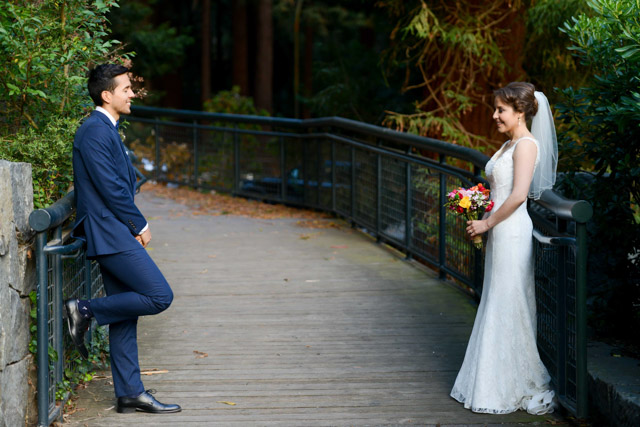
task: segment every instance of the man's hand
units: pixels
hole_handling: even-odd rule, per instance
[[[136,239],[145,249],[151,239],[151,233],[149,229],[145,230],[142,234],[135,236]]]

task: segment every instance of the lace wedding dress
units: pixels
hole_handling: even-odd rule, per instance
[[[508,217],[489,231],[486,252],[483,292],[463,363],[450,395],[474,412],[497,414],[510,413],[520,409],[539,415],[552,412],[555,404],[554,393],[549,387],[550,375],[540,359],[536,344],[536,312],[535,301],[532,229],[532,223],[527,211],[525,202]],[[518,140],[509,148],[499,150],[486,165],[486,173],[490,185],[495,212],[510,194],[513,187],[513,152],[518,142],[524,139],[536,140],[524,137]]]

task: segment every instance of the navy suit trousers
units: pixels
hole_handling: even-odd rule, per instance
[[[107,296],[91,300],[91,309],[99,325],[109,324],[109,334],[111,366],[116,397],[137,395],[145,391],[141,380],[138,358],[137,335],[137,321],[139,316],[157,314],[168,308],[173,299],[172,290],[164,277],[145,249],[141,246],[139,248],[119,253],[94,257],[100,266],[105,290]]]

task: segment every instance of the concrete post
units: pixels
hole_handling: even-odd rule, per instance
[[[0,427],[11,427],[25,425],[34,425],[37,420],[35,397],[35,369],[32,356],[28,349],[30,338],[30,307],[29,293],[36,288],[35,271],[35,260],[31,246],[34,233],[28,225],[28,218],[33,208],[32,170],[29,163],[13,163],[0,159]]]

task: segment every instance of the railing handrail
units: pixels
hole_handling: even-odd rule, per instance
[[[344,130],[362,132],[368,135],[404,144],[420,149],[430,150],[446,156],[451,156],[473,163],[475,167],[483,168],[489,160],[488,156],[476,150],[436,139],[397,131],[392,129],[335,116],[309,119],[297,119],[236,114],[203,112],[199,111],[168,109],[143,106],[131,106],[132,113],[143,116],[176,117],[195,120],[223,121],[235,123],[249,123],[253,124],[302,128],[334,127]]]
[[[45,208],[39,209],[32,211],[29,217],[29,224],[34,231],[38,232],[43,232],[56,227],[64,222],[72,215],[75,208],[74,192],[72,189],[70,192],[50,206]]]
[[[476,150],[432,138],[401,132],[391,129],[336,116],[307,119],[298,119],[222,113],[217,113],[186,110],[168,109],[144,106],[132,106],[132,111],[135,115],[167,117],[178,117],[186,119],[205,120],[215,120],[236,123],[246,123],[266,125],[277,125],[298,128],[310,128],[333,127],[345,130],[361,132],[371,136],[380,138],[399,143],[406,144],[419,149],[431,150],[443,155],[455,157],[472,163],[477,167],[484,168],[490,157]],[[551,190],[546,190],[536,202],[562,219],[585,223],[593,216],[593,210],[591,204],[583,200],[570,200]]]
[[[593,209],[590,203],[584,200],[574,200],[566,198],[552,190],[547,190],[542,193],[540,199],[535,201],[558,217],[567,220],[573,220],[579,223],[585,223],[593,216]]]

